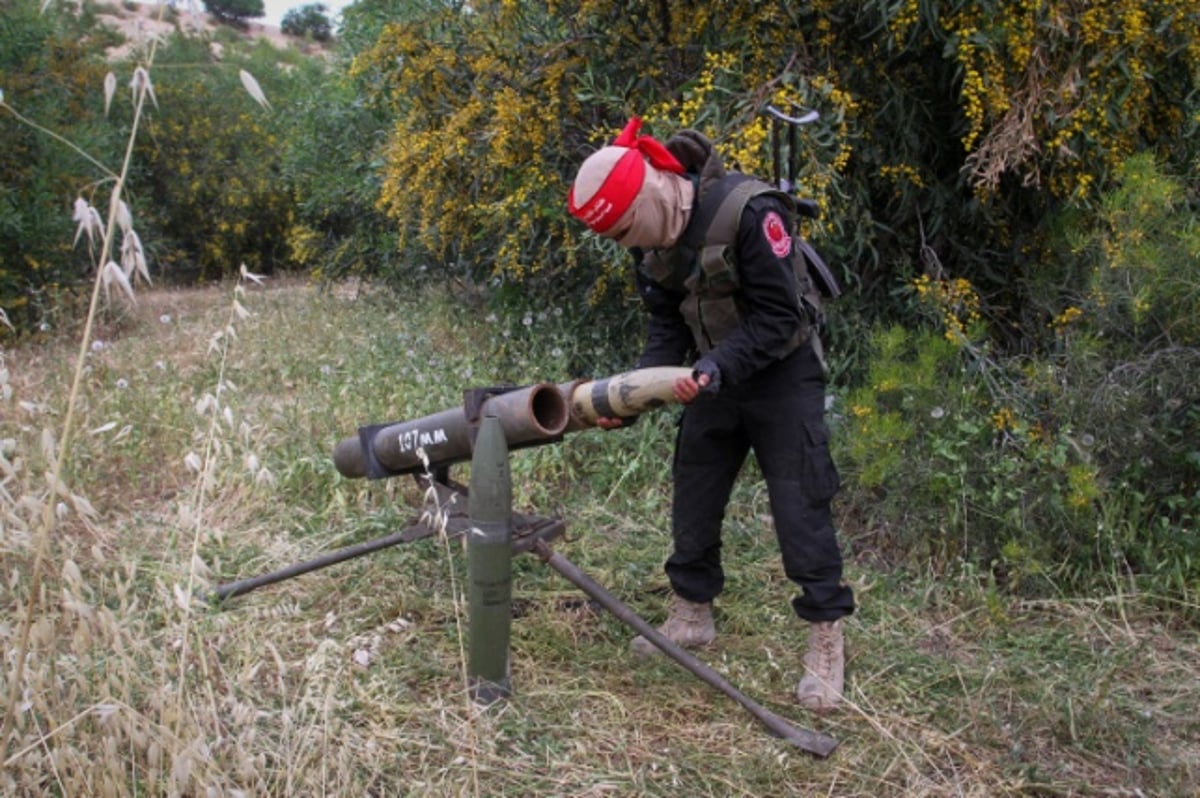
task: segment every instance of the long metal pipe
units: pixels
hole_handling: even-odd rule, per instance
[[[456,407],[415,420],[362,427],[356,436],[345,438],[336,445],[332,459],[342,476],[377,478],[424,471],[426,465],[417,449],[421,449],[429,460],[428,468],[438,468],[471,459],[473,421],[486,415],[497,415],[510,450],[557,442],[562,434],[594,427],[599,417],[632,417],[676,402],[671,389],[678,378],[692,373],[690,369],[679,367],[657,367],[630,371],[603,379],[560,384],[544,383],[490,395],[469,418],[466,407]]]
[[[427,456],[431,469],[469,460],[472,454],[472,427],[464,407],[455,407],[415,420],[360,428],[358,436],[345,438],[336,445],[333,457],[335,465],[341,474],[348,477],[379,477],[421,472],[427,467],[418,449]],[[564,431],[570,419],[569,408],[557,386],[551,383],[542,383],[493,395],[479,406],[479,416],[492,415],[497,417],[510,447],[555,441]]]

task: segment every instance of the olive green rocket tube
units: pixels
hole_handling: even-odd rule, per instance
[[[362,427],[356,436],[345,438],[335,446],[333,460],[342,476],[377,478],[413,473],[465,461],[471,458],[471,425],[464,407],[455,407],[415,420]],[[550,382],[498,393],[488,398],[478,408],[479,417],[494,414],[499,420],[509,447],[555,442],[559,439],[569,420],[568,406],[558,387]]]
[[[512,488],[507,445],[499,419],[493,415],[486,415],[477,434],[472,460],[468,502],[469,526],[467,530],[469,618],[468,684],[472,697],[477,703],[492,704],[510,695],[510,647],[512,584]]]
[[[479,415],[497,415],[509,449],[557,443],[563,434],[594,427],[599,417],[631,417],[676,402],[671,389],[678,378],[691,374],[689,367],[657,367],[635,370],[602,379],[559,384],[541,383],[491,396],[479,406]],[[345,477],[382,478],[450,465],[470,459],[471,424],[464,408],[453,408],[416,420],[361,427],[357,435],[338,442],[333,457],[337,470]],[[428,458],[428,467],[421,455]]]

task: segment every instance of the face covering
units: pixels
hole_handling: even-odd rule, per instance
[[[629,208],[611,229],[602,234],[615,240],[623,247],[665,248],[675,245],[686,226],[692,209],[695,191],[692,181],[680,175],[651,168],[647,168],[643,185]]]

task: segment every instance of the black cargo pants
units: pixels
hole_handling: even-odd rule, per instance
[[[674,459],[673,537],[674,551],[664,566],[675,593],[693,602],[709,602],[723,590],[724,574],[721,563],[721,527],[733,484],[750,450],[754,451],[766,482],[785,574],[802,589],[792,602],[797,616],[808,621],[832,621],[854,611],[853,591],[842,582],[843,564],[829,506],[840,485],[840,478],[829,451],[827,426],[824,420],[825,384],[820,362],[807,344],[738,386],[724,386],[716,396],[702,395],[686,408],[681,419]]]

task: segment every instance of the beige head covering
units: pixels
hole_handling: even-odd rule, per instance
[[[672,173],[649,168],[642,186],[630,207],[606,234],[625,247],[664,248],[674,245],[687,225],[693,205],[695,190],[691,180]]]
[[[636,135],[641,121],[634,117],[611,145],[602,148],[582,163],[568,196],[568,209],[598,234],[611,238],[628,247],[666,247],[674,244],[687,224],[695,193],[693,184],[684,174],[684,167],[662,144],[650,137]]]

